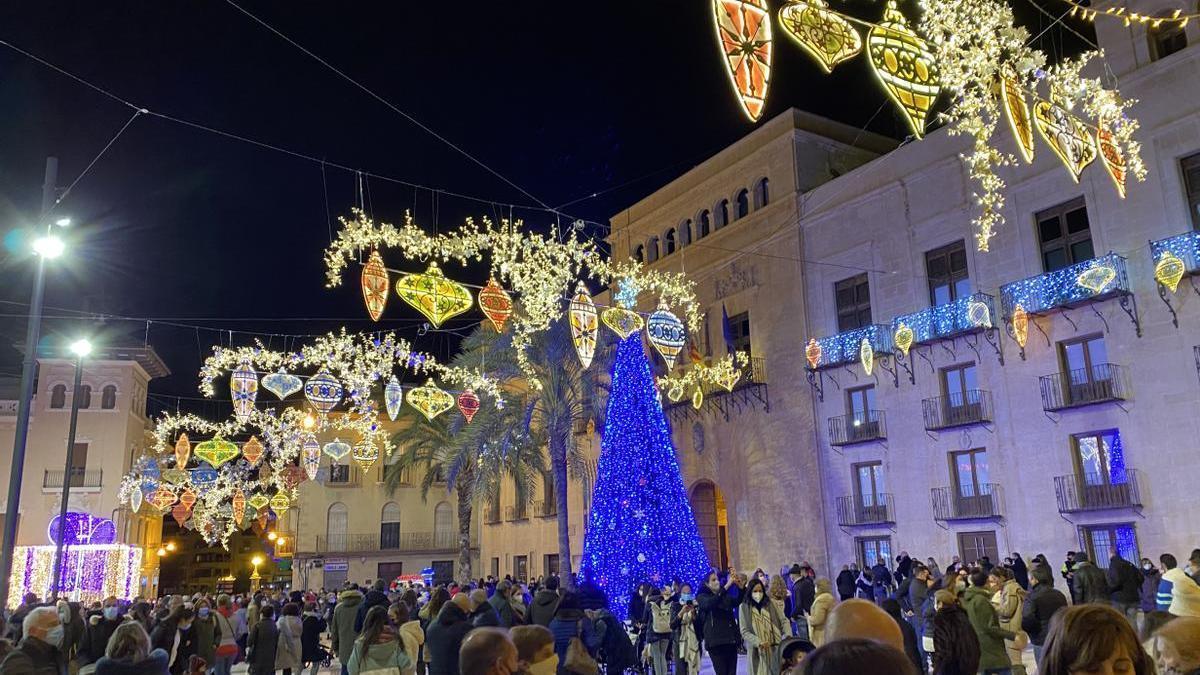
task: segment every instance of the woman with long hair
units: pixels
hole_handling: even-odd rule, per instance
[[[414,672],[414,662],[404,650],[402,641],[390,625],[387,608],[378,605],[369,609],[364,619],[362,631],[355,642],[347,667],[348,675],[357,675],[362,672],[392,668],[397,668],[406,675]]]
[[[734,570],[730,569],[725,583],[722,584],[716,572],[711,572],[706,578],[704,585],[697,596],[697,604],[703,617],[703,643],[710,657],[715,675],[735,675],[737,668],[737,653],[740,635],[735,615],[739,603],[745,593],[732,594],[729,590],[738,584],[738,578]]]
[[[96,663],[95,675],[168,675],[168,653],[161,649],[152,649],[150,638],[142,625],[136,621],[127,621],[115,629],[106,646],[105,653]]]
[[[782,612],[777,611],[772,599],[767,596],[765,586],[760,578],[755,577],[749,581],[747,591],[739,609],[739,618],[741,633],[750,657],[750,675],[780,675],[780,664],[778,647],[784,638],[790,636],[790,627]]]
[[[787,603],[790,593],[786,581],[786,577],[782,575],[775,575],[770,578],[767,593],[773,604],[781,616],[786,616],[787,607]]]
[[[1135,675],[1156,675],[1156,667],[1142,647],[1135,632],[1124,615],[1108,605],[1092,604],[1079,604],[1059,610],[1052,619],[1038,668],[1039,675],[1076,675],[1081,673],[1104,672],[1131,673]]]
[[[957,596],[950,591],[942,589],[935,593],[935,613],[933,617],[933,675],[974,675],[978,673],[981,654],[978,637],[965,610],[958,605]]]

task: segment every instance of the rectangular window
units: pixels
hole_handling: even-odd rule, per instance
[[[328,483],[331,484],[349,484],[351,475],[351,467],[347,464],[331,464]]]
[[[521,582],[526,582],[528,579],[528,556],[520,555],[522,556],[514,556],[514,578]]]
[[[971,565],[985,557],[994,564],[999,561],[999,553],[995,531],[980,531],[978,532],[962,532],[958,534],[959,556],[964,563]]]
[[[1102,334],[1068,342],[1059,343],[1061,366],[1068,402],[1083,402],[1107,400],[1115,396],[1113,373],[1108,360],[1105,340]]]
[[[860,565],[864,570],[872,567],[877,563],[882,563],[890,568],[892,559],[890,544],[890,537],[885,536],[881,537],[856,537],[856,546]]]
[[[498,579],[500,576],[500,557],[491,557],[491,576]]]
[[[1200,152],[1181,159],[1181,165],[1186,199],[1192,225],[1194,229],[1200,229]]]
[[[865,273],[835,283],[835,299],[838,321],[838,332],[843,332],[869,325],[872,321],[868,278]]]
[[[78,442],[74,444],[70,473],[70,485],[73,487],[82,487],[85,483],[86,472],[89,443],[85,442],[81,443]]]
[[[382,562],[377,564],[377,578],[383,580],[389,584],[397,578],[403,575],[403,562]]]
[[[961,499],[969,499],[990,493],[988,463],[986,449],[976,449],[951,453],[951,458],[955,479],[957,496]]]
[[[854,505],[856,522],[863,523],[875,523],[888,521],[887,504],[883,471],[883,466],[881,462],[853,464],[855,497]]]
[[[544,576],[558,576],[560,568],[558,554],[548,554],[544,556]]]
[[[1083,196],[1035,214],[1044,270],[1050,272],[1081,262],[1092,259],[1094,254],[1087,211]]]
[[[1140,555],[1137,541],[1135,525],[1131,523],[1121,523],[1087,526],[1081,527],[1081,536],[1085,549],[1094,563],[1099,567],[1107,568],[1113,553],[1117,552],[1126,560],[1137,564],[1140,559]]]
[[[949,367],[942,370],[942,385],[944,394],[947,398],[947,407],[953,407],[968,405],[974,397],[971,392],[978,391],[978,384],[975,363],[970,363]]]
[[[400,522],[382,522],[380,525],[380,546],[381,550],[394,550],[400,547]]]
[[[750,339],[750,321],[748,311],[729,317],[731,342],[728,347],[735,352],[745,352],[749,354],[751,350]]]
[[[964,241],[959,241],[925,253],[926,273],[932,306],[944,305],[970,294],[970,285]]]
[[[847,415],[855,420],[862,422],[867,422],[869,417],[868,413],[875,409],[875,395],[873,386],[869,385],[868,386],[851,389],[847,391]]]
[[[1077,435],[1072,438],[1075,452],[1074,462],[1078,479],[1083,486],[1104,486],[1121,485],[1128,482],[1123,446],[1118,431],[1114,429]]]

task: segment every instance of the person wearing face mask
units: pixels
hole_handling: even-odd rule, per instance
[[[126,617],[121,615],[116,597],[111,596],[104,599],[100,610],[91,612],[87,619],[84,637],[79,650],[79,660],[81,666],[98,661],[105,653],[109,639],[119,626],[126,621]]]
[[[549,629],[538,624],[514,627],[510,632],[510,636],[517,649],[519,665],[519,671],[528,675],[555,675],[557,671],[558,657],[554,649],[554,638]]]
[[[750,657],[750,675],[779,675],[780,667],[777,648],[783,638],[790,635],[790,628],[785,619],[777,610],[766,593],[766,588],[760,579],[756,578],[749,582],[746,597],[740,605],[739,612],[739,622],[742,636]]]
[[[1142,612],[1143,616],[1157,610],[1157,590],[1162,574],[1149,558],[1142,558],[1140,562],[1140,569],[1142,577],[1142,583],[1139,593],[1139,608]]]
[[[1175,556],[1168,553],[1160,556],[1160,562],[1163,570],[1157,594],[1158,610],[1167,611],[1178,617],[1183,616],[1200,617],[1200,586],[1193,581],[1186,570],[1179,568]]]
[[[239,646],[238,641],[241,637],[238,632],[236,620],[236,614],[232,611],[231,601],[228,595],[222,594],[216,597],[216,609],[212,615],[219,633],[214,651],[214,660],[210,661],[215,675],[230,675],[234,659],[239,655]]]
[[[654,589],[646,605],[646,613],[643,621],[646,626],[646,636],[647,646],[653,666],[654,675],[667,675],[667,667],[669,647],[672,639],[671,616],[671,587],[667,586],[662,589]]]
[[[736,569],[729,568],[727,580],[723,585],[716,572],[710,573],[697,597],[697,603],[705,618],[703,632],[704,642],[711,659],[715,675],[735,675],[737,666],[737,652],[740,634],[735,617],[739,602],[743,597],[738,593]]]
[[[163,650],[169,654],[169,669],[173,675],[179,675],[186,670],[189,657],[195,653],[195,633],[192,629],[192,623],[194,619],[194,612],[180,604],[165,618],[156,625],[151,635],[151,641],[154,648]]]
[[[206,599],[201,599],[195,603],[195,611],[196,615],[192,625],[195,636],[195,653],[208,664],[214,664],[216,646],[220,642],[222,635],[211,607]]]
[[[40,607],[32,609],[26,614],[22,623],[22,640],[0,663],[0,672],[4,675],[66,675],[66,661],[60,649],[64,639],[65,630],[58,612],[54,607]]]
[[[674,638],[674,671],[676,675],[698,675],[700,667],[700,631],[702,627],[698,615],[698,611],[691,585],[685,582],[680,585],[680,593],[672,604],[672,627]]]

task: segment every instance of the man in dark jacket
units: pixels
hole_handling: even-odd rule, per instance
[[[429,658],[428,675],[459,675],[459,652],[463,641],[473,627],[469,617],[474,608],[469,597],[463,593],[459,593],[443,606],[436,619],[430,623],[426,635],[425,651]]]
[[[896,559],[896,564],[895,579],[897,583],[910,576],[912,570],[913,562],[906,551],[901,551],[899,556]]]
[[[846,600],[854,597],[856,583],[859,572],[856,564],[852,564],[848,566],[844,565],[836,580],[836,585],[840,600]]]
[[[1047,636],[1051,619],[1058,610],[1067,606],[1067,599],[1064,594],[1053,587],[1053,575],[1048,565],[1038,565],[1030,570],[1031,591],[1024,601],[1021,627],[1029,636],[1030,642],[1033,646],[1036,661],[1040,662],[1041,650]]]
[[[810,613],[815,596],[815,585],[811,575],[811,568],[797,564],[793,564],[789,571],[792,587],[792,605],[789,617],[795,620]]]
[[[1108,583],[1103,572],[1091,562],[1089,556],[1084,552],[1078,552],[1076,556],[1076,563],[1073,575],[1074,579],[1074,589],[1077,601],[1081,603],[1095,603],[1108,604],[1110,598]]]
[[[558,576],[551,576],[545,579],[544,587],[535,594],[529,610],[530,624],[540,625],[548,627],[558,606],[560,598],[559,590],[560,582]]]
[[[110,596],[104,600],[101,610],[91,612],[87,618],[85,633],[78,653],[81,666],[97,661],[104,656],[109,639],[118,626],[125,622],[125,617],[120,615],[116,597]]]
[[[366,613],[370,609],[375,606],[381,606],[386,609],[390,604],[386,591],[386,582],[382,579],[377,579],[374,583],[372,589],[368,591],[363,602],[359,605],[354,624],[355,633],[361,632]]]
[[[1028,590],[1030,581],[1028,567],[1026,563],[1018,552],[1011,553],[1012,563],[1011,568],[1015,580],[1022,589]]]
[[[473,589],[469,594],[469,598],[474,609],[471,614],[471,619],[473,627],[501,627],[500,619],[496,610],[489,600],[486,589],[482,588]]]
[[[1141,562],[1141,571],[1143,578],[1143,583],[1141,588],[1140,603],[1140,609],[1145,613],[1153,612],[1157,610],[1157,593],[1161,577],[1161,573],[1157,566],[1148,558],[1143,558]]]
[[[1005,640],[1013,640],[1017,634],[1000,627],[997,611],[991,603],[992,593],[986,589],[989,574],[980,569],[970,575],[970,586],[961,596],[961,603],[979,640],[980,649],[979,671],[986,675],[990,671],[1011,672],[1011,661],[1005,646]]]
[[[889,596],[893,586],[893,578],[885,563],[886,558],[879,560],[871,569],[871,576],[874,600],[877,604],[881,604],[883,599]]]
[[[1137,624],[1137,612],[1139,607],[1141,586],[1143,580],[1141,574],[1133,564],[1121,557],[1120,552],[1113,550],[1106,576],[1110,596],[1113,606],[1124,614],[1136,630]]]
[[[275,613],[274,606],[266,603],[259,612],[259,621],[251,628],[247,640],[247,655],[248,671],[250,675],[274,675],[279,632],[275,620]]]
[[[60,649],[65,632],[57,610],[52,607],[38,607],[29,609],[23,621],[22,630],[23,636],[17,647],[6,655],[0,665],[0,673],[7,675],[66,675],[66,662]]]

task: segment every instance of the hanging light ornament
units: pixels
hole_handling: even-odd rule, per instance
[[[401,277],[396,284],[396,291],[405,302],[419,311],[430,320],[434,327],[439,327],[446,320],[468,310],[473,303],[470,293],[465,286],[446,278],[436,263],[432,263],[424,274],[409,274]]]
[[[245,517],[245,511],[247,502],[242,489],[235,489],[233,495],[231,503],[232,509],[232,513],[235,523],[240,525],[243,521]]]
[[[816,60],[826,74],[830,73],[833,67],[861,52],[862,40],[859,34],[849,22],[837,13],[828,9],[827,3],[822,0],[802,0],[785,5],[779,11],[779,21],[785,33],[798,43],[801,48]]]
[[[173,491],[163,486],[161,486],[149,495],[149,502],[165,514],[177,501],[177,496]]]
[[[646,329],[649,340],[667,364],[668,370],[673,368],[677,357],[686,343],[686,332],[682,321],[664,305],[660,305],[658,309],[650,316],[646,324]]]
[[[420,411],[429,421],[453,407],[455,403],[453,396],[437,387],[430,378],[425,385],[412,389],[407,396],[408,404]]]
[[[1033,125],[1029,109],[1020,81],[1011,69],[1005,69],[1000,78],[1001,97],[1010,127],[1021,155],[1027,163],[1032,163],[1035,152]]]
[[[403,400],[403,390],[397,378],[393,374],[384,388],[385,407],[390,420],[395,421],[399,413]]]
[[[872,372],[874,364],[874,351],[872,346],[867,338],[863,338],[860,347],[860,354],[859,352],[860,362],[866,375],[870,376]]]
[[[1116,188],[1119,195],[1122,199],[1126,197],[1126,181],[1127,175],[1124,157],[1116,143],[1109,121],[1101,120],[1096,131],[1096,141],[1101,159]]]
[[[323,368],[319,373],[310,378],[304,387],[304,393],[309,402],[316,408],[321,415],[325,415],[337,405],[343,397],[344,390],[340,383]]]
[[[473,390],[466,388],[457,398],[457,406],[469,425],[480,407],[480,400]]]
[[[140,486],[134,486],[129,494],[130,498],[130,505],[132,513],[137,513],[141,507],[144,499],[144,495]]]
[[[1154,274],[1157,281],[1174,293],[1183,277],[1186,268],[1184,261],[1170,251],[1164,251],[1156,263]]]
[[[771,76],[773,43],[771,23],[765,0],[713,0],[713,9],[718,40],[731,82],[743,110],[751,121],[757,121],[763,113]]]
[[[261,381],[264,388],[273,393],[279,400],[283,400],[302,389],[304,384],[299,377],[288,373],[281,368],[276,373],[272,373],[264,376]]]
[[[187,481],[189,476],[188,472],[184,470],[175,468],[162,470],[162,479],[166,482],[177,485],[181,484]]]
[[[575,294],[569,304],[569,321],[573,343],[583,368],[587,369],[593,361],[596,344],[598,325],[598,314],[594,303],[584,284],[580,282],[577,286]]]
[[[335,440],[325,444],[323,450],[325,454],[335,461],[339,461],[351,452],[351,447],[348,443],[342,442],[339,438],[335,438]]]
[[[1097,150],[1095,141],[1088,132],[1088,128],[1055,99],[1051,102],[1040,100],[1034,104],[1033,110],[1037,128],[1047,143],[1067,168],[1074,181],[1078,182],[1082,170],[1096,158]]]
[[[497,283],[494,277],[490,277],[486,286],[478,292],[477,301],[481,309],[494,326],[497,332],[501,332],[506,321],[513,314],[513,302],[510,295]]]
[[[233,408],[238,421],[244,423],[248,420],[254,409],[257,394],[258,384],[257,375],[248,362],[243,361],[231,375],[230,386]]]
[[[247,500],[249,505],[254,508],[257,513],[261,514],[263,508],[269,504],[270,500],[266,496],[261,493],[256,493]]]
[[[284,515],[289,509],[291,505],[290,500],[286,494],[281,492],[274,495],[270,500],[269,505],[272,511],[274,511],[278,519],[282,519]]]
[[[242,456],[253,466],[257,465],[263,454],[264,450],[263,446],[256,436],[252,436],[242,447]]]
[[[378,448],[374,442],[365,438],[357,444],[353,450],[352,458],[361,468],[363,472],[368,471],[371,467],[379,458],[379,452]]]
[[[914,334],[911,328],[901,322],[894,334],[893,339],[895,345],[901,352],[904,357],[907,357],[914,340]],[[868,368],[868,375],[870,373]]]
[[[810,338],[805,350],[806,359],[809,365],[810,369],[815,369],[820,362],[822,354],[822,350],[821,346],[815,338]]]
[[[1028,334],[1029,315],[1022,305],[1018,304],[1015,308],[1012,317],[1012,326],[1015,340],[1022,349],[1026,346]]]
[[[321,447],[314,434],[309,434],[306,438],[302,447],[302,460],[304,468],[310,480],[316,480],[320,467]]]
[[[600,315],[606,325],[623,339],[627,338],[642,329],[644,325],[643,319],[637,312],[620,307],[609,307]]]
[[[667,393],[668,397],[672,402],[676,402],[680,401],[684,393],[684,386],[682,382],[676,382],[671,383]]]
[[[718,384],[728,392],[731,392],[743,374],[739,371],[732,368],[717,374],[715,378]]]
[[[1090,291],[1094,294],[1099,294],[1105,290],[1117,276],[1116,270],[1111,266],[1102,264],[1098,264],[1088,268],[1079,274],[1076,279],[1076,283],[1080,286]]]
[[[206,465],[202,465],[195,469],[191,470],[191,481],[201,495],[207,493],[217,482],[219,475],[217,471],[211,467]]]
[[[190,510],[197,501],[197,494],[189,488],[186,488],[179,494],[178,501]]]
[[[175,505],[171,510],[171,515],[182,529],[190,514],[190,509],[181,503]]]
[[[700,387],[698,385],[693,392],[692,401],[692,405],[694,409],[698,410],[702,407],[704,399],[703,393]]]
[[[976,300],[973,300],[968,303],[967,314],[968,321],[972,327],[992,328],[992,321],[990,315],[990,309],[987,304]]]
[[[224,464],[236,458],[239,453],[236,444],[217,437],[197,444],[194,450],[194,456],[206,462],[214,468],[219,468]]]
[[[387,302],[389,282],[388,274],[379,251],[376,249],[371,252],[367,264],[362,268],[361,279],[362,295],[369,315],[373,321],[378,321],[381,317]]]
[[[888,95],[901,109],[916,138],[923,137],[926,118],[940,91],[939,68],[926,42],[917,36],[907,24],[905,17],[898,10],[895,0],[889,0],[880,24],[873,26],[868,35],[868,52],[873,70],[882,83]]]
[[[177,468],[185,468],[191,456],[191,445],[186,433],[181,434],[174,447],[174,452]]]

